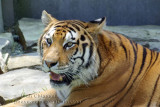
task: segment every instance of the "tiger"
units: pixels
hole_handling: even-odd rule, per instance
[[[122,34],[117,33],[109,31],[103,29],[106,24],[106,17],[101,18],[93,21],[86,22],[78,20],[64,20],[60,21],[53,17],[48,13],[44,10],[42,13],[42,22],[46,27],[43,33],[38,42],[39,52],[41,57],[42,63],[42,70],[48,73],[50,73],[49,77],[52,88],[46,91],[30,95],[30,97],[25,97],[16,102],[11,103],[3,107],[72,107],[160,107],[160,54],[157,52],[149,49],[138,44],[127,38]],[[42,96],[55,96],[53,97],[40,97]]]

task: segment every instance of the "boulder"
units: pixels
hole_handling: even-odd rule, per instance
[[[4,54],[3,56],[1,51],[3,50],[9,52],[12,50],[6,49],[10,47],[9,44],[10,43],[9,40],[8,40],[5,38],[0,38],[0,74],[2,74],[8,71],[7,64],[9,56],[9,54],[8,53]]]
[[[3,53],[11,53],[12,52],[12,48],[14,43],[13,37],[11,33],[0,33],[0,49],[2,52]]]
[[[8,70],[7,61],[8,63],[9,54],[7,53],[3,55],[2,54],[0,50],[0,74],[6,73]]]
[[[5,102],[4,98],[0,96],[0,106],[4,104],[5,104]]]
[[[24,54],[16,56],[11,56],[8,61],[8,70],[10,71],[14,69],[18,69],[28,67],[36,66],[40,66],[41,65],[40,56],[39,57],[38,53],[27,53],[29,54]]]
[[[0,66],[0,74],[3,74],[3,72]]]
[[[22,45],[23,49],[24,50],[28,49],[27,48],[25,39],[23,34],[20,28],[19,29],[19,24],[18,23],[12,28],[14,29],[13,34],[15,35],[12,35],[16,38],[17,38],[17,42],[18,42]],[[16,37],[17,35],[18,37]],[[14,40],[16,41],[16,39]]]
[[[47,73],[45,73],[39,70],[34,70],[26,68],[21,69],[15,70],[14,70],[1,75],[0,76],[1,83],[0,84],[0,96],[6,101],[10,100],[14,100],[21,97],[38,92],[44,91],[49,89],[51,88],[49,80],[49,74]]]
[[[42,23],[41,20],[28,18],[21,18],[23,19],[19,20],[19,27],[23,34],[26,42],[27,47],[29,47],[38,42],[38,40],[43,32],[43,31],[45,27]]]

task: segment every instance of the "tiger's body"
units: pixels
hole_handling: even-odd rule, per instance
[[[44,32],[39,41],[39,47],[42,58],[43,70],[47,72],[51,72],[50,79],[51,77],[51,84],[54,89],[43,92],[37,94],[43,95],[47,95],[54,96],[54,98],[24,98],[19,101],[24,101],[39,102],[37,103],[28,104],[28,105],[34,107],[52,107],[56,106],[73,107],[111,107],[115,106],[120,107],[160,107],[160,59],[159,53],[148,49],[138,44],[137,44],[123,36],[123,35],[103,30],[102,29],[103,25],[105,25],[105,18],[104,18],[89,22],[84,22],[75,20],[59,21],[55,19],[45,12],[43,12],[42,18],[42,22],[46,24],[47,26]],[[19,106],[27,106],[27,104],[18,103],[13,103],[6,106],[16,107]],[[48,18],[46,21],[46,17]]]

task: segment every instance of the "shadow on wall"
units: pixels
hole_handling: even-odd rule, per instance
[[[0,1],[0,33],[4,31],[3,26],[3,22],[2,9],[1,4],[1,0]]]

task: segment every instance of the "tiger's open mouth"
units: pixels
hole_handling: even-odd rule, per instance
[[[61,73],[62,74],[57,74],[51,71],[50,74],[50,81],[56,84],[64,84],[69,85],[73,79],[74,78],[70,75],[65,74]]]

